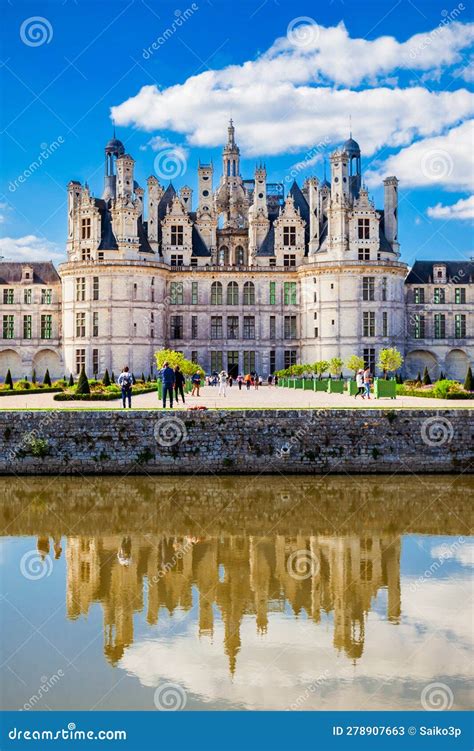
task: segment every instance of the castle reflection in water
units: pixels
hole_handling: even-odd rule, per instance
[[[269,614],[285,612],[289,605],[295,617],[304,614],[316,624],[324,613],[333,613],[333,645],[353,659],[359,658],[364,650],[365,622],[372,600],[382,587],[387,590],[387,618],[396,624],[400,616],[400,536],[388,535],[360,537],[299,536],[289,537],[279,535],[271,537],[237,536],[200,538],[132,535],[128,537],[114,536],[98,537],[68,537],[66,541],[67,585],[66,600],[67,616],[72,619],[87,615],[93,603],[99,602],[103,608],[105,657],[115,665],[134,640],[134,613],[145,611],[148,624],[157,625],[162,607],[172,614],[178,609],[189,611],[193,606],[193,587],[198,593],[198,636],[213,636],[216,605],[224,626],[224,643],[231,673],[235,672],[237,656],[241,646],[240,629],[244,616],[253,615],[257,631],[263,635],[270,627]],[[290,559],[296,554],[313,562],[301,575],[308,578],[295,578]],[[50,552],[48,538],[38,538],[38,549],[44,555]],[[52,540],[50,553],[61,554],[60,542]]]

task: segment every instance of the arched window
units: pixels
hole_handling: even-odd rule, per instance
[[[245,282],[243,290],[243,305],[255,305],[255,287],[253,282]]]
[[[240,266],[245,264],[245,252],[244,248],[240,245],[238,245],[235,249],[235,263]]]
[[[227,305],[239,305],[239,290],[237,282],[230,282],[227,287]]]
[[[221,305],[223,301],[223,291],[221,283],[216,281],[212,283],[211,288],[211,305]]]
[[[221,266],[230,264],[229,263],[229,251],[228,247],[224,245],[219,250],[218,261]]]

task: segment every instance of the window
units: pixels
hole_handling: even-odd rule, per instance
[[[292,365],[296,365],[297,355],[297,354],[296,350],[285,350],[284,353],[284,367],[285,369],[291,367]]]
[[[276,351],[274,350],[270,350],[269,357],[269,369],[270,373],[274,374],[276,367]]]
[[[235,252],[235,261],[237,265],[244,265],[245,263],[245,252],[243,247],[239,245],[239,246],[236,247]]]
[[[318,327],[314,327],[314,337],[317,338],[319,337],[319,329]]]
[[[23,338],[26,339],[31,339],[32,337],[32,316],[30,315],[24,315],[23,318]]]
[[[151,288],[150,293],[151,291],[151,302],[155,302],[155,292],[154,288]]]
[[[289,247],[287,246],[292,246],[296,245],[296,227],[284,226],[283,229],[283,245]]]
[[[243,305],[255,305],[255,285],[251,282],[245,282],[243,290]]]
[[[276,267],[276,257],[273,257],[269,258],[269,266],[272,267]]]
[[[271,305],[275,305],[276,303],[276,282],[272,281],[270,281],[269,286],[269,304]]]
[[[370,239],[370,218],[358,218],[358,239]]]
[[[313,302],[316,303],[317,301],[317,293],[318,292],[314,291],[313,296]]]
[[[455,338],[462,339],[466,338],[466,314],[455,314]]]
[[[228,247],[224,245],[219,249],[218,260],[219,265],[223,266],[224,265],[228,265],[229,263],[229,251]]]
[[[387,299],[387,279],[386,277],[382,277],[381,290],[381,297],[382,301],[386,301]]]
[[[32,289],[29,288],[24,290],[24,304],[32,304]]]
[[[434,339],[444,339],[446,334],[446,318],[444,314],[435,314],[434,319]]]
[[[223,321],[221,316],[211,316],[210,335],[210,339],[223,339]]]
[[[84,249],[84,247],[81,251],[81,260],[84,261],[90,261],[91,259],[91,250],[89,249]]]
[[[421,288],[417,287],[419,288],[414,288],[413,293],[413,299],[415,304],[424,304],[425,300],[425,288]]]
[[[244,369],[244,373],[246,374],[251,372],[255,372],[256,368],[256,360],[254,351],[244,351],[243,355]]]
[[[170,317],[170,339],[183,339],[183,316],[179,315],[174,315]]]
[[[90,217],[86,217],[81,219],[81,238],[84,239],[90,239],[91,237],[91,219]]]
[[[92,336],[94,337],[98,337],[99,335],[99,313],[97,312],[93,312],[92,319]]]
[[[95,300],[99,300],[99,277],[94,275],[93,280],[93,290],[92,299]]]
[[[198,259],[195,257],[191,257],[190,262],[190,266],[193,267],[197,267],[198,265]]]
[[[374,277],[363,277],[363,301],[375,301],[375,281]]]
[[[375,312],[369,311],[371,312],[363,312],[363,337],[375,337]]]
[[[85,337],[86,333],[85,328],[85,312],[76,313],[76,337],[80,338]]]
[[[296,305],[297,301],[296,282],[284,282],[284,305]]]
[[[137,299],[137,292],[138,290],[137,283],[135,283],[133,284],[132,293],[132,299],[135,300]]]
[[[76,374],[80,373],[82,368],[84,367],[85,369],[86,355],[86,350],[84,349],[76,349]]]
[[[223,290],[221,282],[213,282],[211,286],[211,305],[221,305],[223,301]]]
[[[4,289],[3,292],[3,303],[6,304],[14,304],[14,289]]]
[[[272,341],[276,339],[276,317],[274,316],[270,316],[269,337]]]
[[[179,267],[183,265],[183,255],[179,254],[172,254],[171,257],[171,261],[170,263],[171,267]]]
[[[103,261],[104,259],[104,253],[103,251],[99,251],[97,255],[97,260],[99,261]]]
[[[284,267],[296,267],[296,256],[292,254],[285,254],[283,258],[283,263]]]
[[[170,282],[170,303],[174,305],[179,304],[183,304],[184,299],[183,292],[183,286],[182,282]]]
[[[192,351],[191,354],[191,362],[193,363],[197,363],[198,361],[198,352],[196,351]]]
[[[195,305],[198,304],[198,282],[194,281],[192,282],[191,283],[191,304]]]
[[[194,315],[191,318],[191,339],[197,339],[198,337],[198,316]]]
[[[413,333],[415,339],[425,339],[425,316],[420,314],[415,314],[413,321]]]
[[[14,339],[14,315],[3,315],[3,339]]]
[[[227,339],[238,339],[239,333],[239,320],[237,316],[227,316]]]
[[[244,316],[243,321],[243,339],[255,339],[255,318],[252,316]]]
[[[50,289],[42,289],[41,292],[41,304],[51,304],[52,300],[52,290]]]
[[[84,301],[85,299],[85,290],[86,284],[85,277],[78,277],[80,278],[76,278],[76,301]]]
[[[182,246],[184,243],[184,229],[182,225],[171,225],[171,246]]]
[[[96,377],[99,371],[99,350],[97,349],[93,349],[92,352],[92,367],[93,373]]]
[[[237,282],[230,282],[227,287],[227,305],[239,305],[239,290]]]
[[[211,371],[213,372],[215,371],[220,372],[223,368],[223,353],[219,351],[211,351]]]
[[[455,288],[455,304],[465,304],[466,302],[466,289],[464,288]]]
[[[434,303],[437,304],[444,304],[445,302],[445,289],[443,288],[439,288],[439,287],[434,289]]]
[[[42,339],[52,339],[52,314],[42,314],[41,317],[41,331],[40,335]]]
[[[370,260],[370,249],[368,248],[359,248],[358,251],[358,260],[363,260],[367,261]]]
[[[382,336],[387,338],[388,334],[388,313],[383,311],[382,316]]]
[[[371,373],[375,373],[375,362],[376,364],[375,349],[373,348],[364,348],[363,353],[363,357],[365,366],[368,367]]]
[[[296,316],[284,316],[284,339],[296,339]]]

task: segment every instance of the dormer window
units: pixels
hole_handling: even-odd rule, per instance
[[[292,246],[296,245],[296,227],[288,226],[283,226],[283,242],[284,246]]]
[[[184,229],[182,225],[171,225],[171,245],[176,246],[182,246],[184,243]]]
[[[361,239],[366,239],[364,240],[370,239],[370,218],[358,218],[358,238]]]
[[[81,219],[81,238],[84,239],[90,239],[91,235],[91,219],[90,217],[86,217]]]
[[[438,265],[433,265],[433,279],[434,283],[446,283],[447,279],[446,278],[446,266],[442,264]]]

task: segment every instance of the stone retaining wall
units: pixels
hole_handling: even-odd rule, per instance
[[[393,473],[473,472],[474,466],[474,411],[466,409],[446,410],[324,410],[166,411],[38,411],[0,412],[0,474],[208,474],[264,473],[268,474]]]

